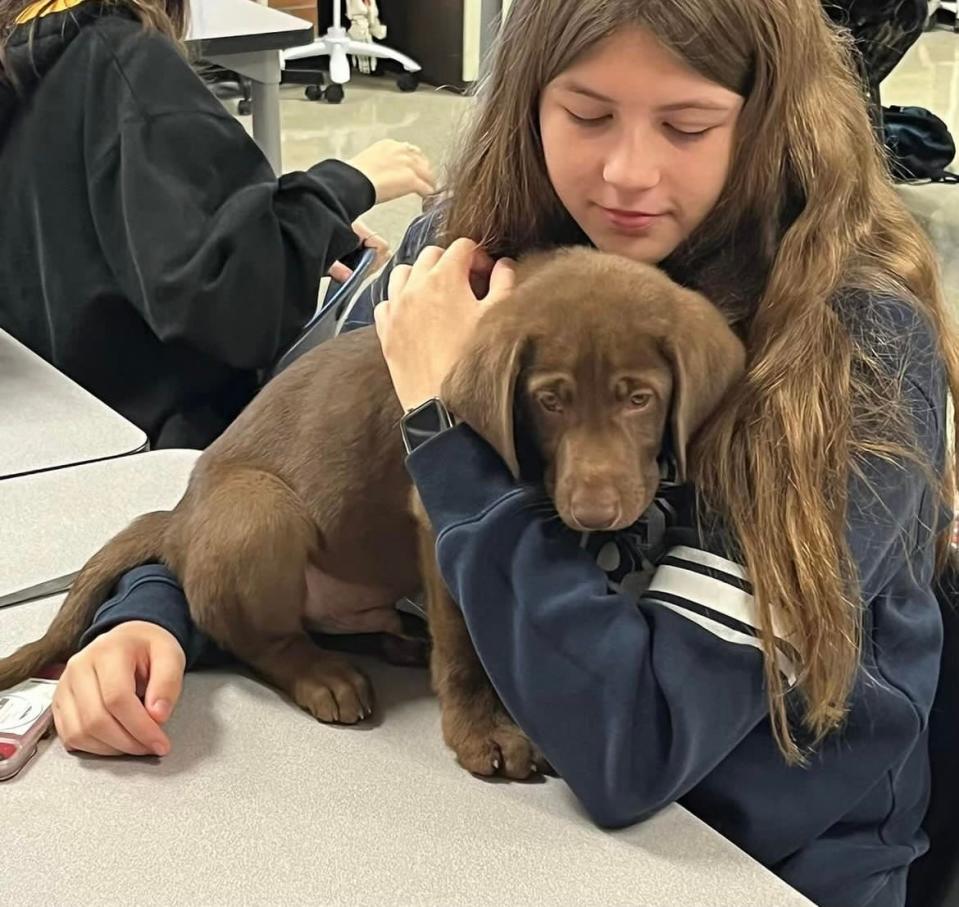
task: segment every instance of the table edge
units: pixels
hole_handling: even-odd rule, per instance
[[[254,34],[205,38],[201,37],[187,38],[184,43],[192,51],[205,58],[216,56],[224,56],[271,51],[276,51],[308,44],[314,40],[313,25],[302,19],[305,26],[301,29],[258,33]]]
[[[62,470],[129,457],[150,451],[149,439],[144,435],[140,445],[136,448],[102,456],[82,460],[51,464],[35,469],[30,469],[20,472],[5,474],[0,474],[0,482]]]

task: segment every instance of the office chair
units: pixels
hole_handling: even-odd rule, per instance
[[[289,49],[282,53],[283,64],[323,56],[330,56],[329,69],[330,85],[324,89],[321,78],[306,88],[306,96],[311,100],[318,100],[322,97],[329,103],[340,104],[345,96],[343,86],[350,80],[351,73],[349,55],[388,59],[400,63],[405,71],[398,79],[396,84],[400,91],[407,92],[415,91],[419,83],[417,74],[422,67],[406,55],[380,44],[353,40],[342,25],[340,0],[333,0],[333,23],[324,36],[308,45]]]

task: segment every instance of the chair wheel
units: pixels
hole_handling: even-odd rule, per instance
[[[324,90],[320,84],[309,84],[306,88],[304,93],[306,98],[311,101],[318,101],[322,99],[324,95]]]
[[[237,109],[238,115],[243,117],[251,115],[252,111],[252,106],[251,101],[244,99],[238,100]]]
[[[344,98],[344,90],[342,86],[334,83],[327,88],[325,92],[325,100],[331,104],[338,104],[342,102]]]
[[[405,72],[398,78],[396,83],[397,87],[401,92],[408,93],[417,91],[419,83],[419,77],[414,73]]]

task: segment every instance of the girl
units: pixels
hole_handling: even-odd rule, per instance
[[[350,224],[373,204],[413,192],[428,194],[433,188],[429,164],[415,147],[392,141],[373,146],[347,165],[333,160],[277,179],[259,149],[195,76],[175,44],[184,35],[187,0],[0,0],[0,325],[147,432],[153,446],[205,447],[256,393],[259,371],[272,365],[315,311],[321,275],[360,243]]]
[[[740,331],[749,349],[748,373],[692,451],[691,485],[662,488],[666,508],[651,510],[641,531],[579,538],[535,511],[536,490],[516,484],[496,454],[465,425],[441,429],[411,453],[407,464],[438,534],[438,562],[505,708],[544,753],[598,824],[629,825],[676,799],[820,905],[890,907],[903,903],[908,864],[927,846],[920,827],[928,797],[926,727],[938,673],[941,624],[931,585],[949,520],[953,467],[946,443],[946,398],[959,390],[959,364],[929,246],[890,185],[852,68],[847,40],[830,28],[816,0],[517,0],[506,23],[475,124],[465,141],[444,206],[411,229],[394,265],[353,317],[375,321],[403,408],[442,410],[441,385],[486,305],[509,293],[510,262],[498,263],[484,300],[471,291],[470,269],[484,264],[477,243],[495,258],[577,241],[662,267],[678,280],[708,293]],[[127,575],[97,617],[56,692],[56,723],[67,747],[101,753],[169,751],[161,726],[179,695],[182,674],[204,647],[174,578],[160,566],[145,566]],[[638,596],[636,575],[649,560],[658,565],[647,593]]]

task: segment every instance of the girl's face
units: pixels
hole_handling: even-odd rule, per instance
[[[599,43],[545,87],[540,104],[540,125],[546,164],[551,183],[563,205],[598,249],[648,263],[660,263],[708,216],[721,194],[730,165],[736,124],[744,98],[692,70],[643,29],[630,27]]]

